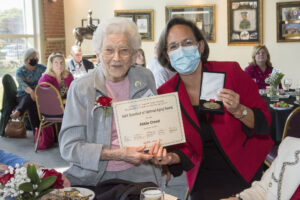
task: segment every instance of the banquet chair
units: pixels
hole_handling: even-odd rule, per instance
[[[291,112],[286,121],[285,124],[282,137],[282,141],[285,137],[289,136],[293,137],[300,138],[300,106],[299,106]],[[275,158],[277,157],[278,145],[274,145],[271,150],[268,154],[265,160],[265,164],[268,166],[270,166]]]
[[[64,110],[64,106],[59,92],[52,84],[45,82],[41,82],[43,83],[38,84],[35,90],[36,102],[40,124],[38,132],[38,136],[35,145],[35,152],[37,152],[37,149],[40,139],[41,130],[49,126],[55,125],[56,135],[57,138],[58,134],[58,128],[57,123],[61,123],[63,118]]]
[[[17,91],[17,87],[15,82],[13,78],[10,74],[5,74],[2,79],[3,89],[2,109],[1,110],[0,130],[0,135],[3,136],[4,136],[5,128],[10,118],[10,115],[17,104],[17,97],[16,99]]]
[[[16,98],[17,92],[17,86],[15,81],[11,75],[9,74],[5,74],[2,79],[3,90],[2,107],[1,111],[0,128],[0,136],[5,136],[5,128],[10,118],[10,114],[12,113],[15,108],[17,104],[17,96]],[[26,128],[27,129],[31,129],[31,127],[28,120],[28,114],[26,110],[23,115],[19,117],[25,122]]]

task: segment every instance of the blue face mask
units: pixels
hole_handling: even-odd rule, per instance
[[[194,46],[183,47],[181,46],[177,49],[168,53],[170,59],[171,65],[178,73],[186,75],[193,73],[198,67],[200,60],[201,56],[199,53],[198,48],[199,47],[194,45]]]

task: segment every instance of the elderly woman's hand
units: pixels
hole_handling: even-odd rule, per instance
[[[44,166],[34,163],[30,161],[27,161],[23,163],[22,166],[23,167],[27,167],[29,165],[33,165],[37,168],[44,168]]]
[[[122,160],[126,161],[127,162],[131,163],[135,165],[139,165],[143,163],[145,161],[151,160],[153,157],[153,155],[148,154],[144,152],[146,146],[144,144],[143,146],[133,147],[123,147],[122,150],[123,151],[122,155]]]
[[[71,187],[71,184],[69,180],[62,174],[62,180],[64,181],[63,184],[64,187]]]
[[[224,106],[226,107],[227,111],[234,115],[236,112],[240,110],[240,105],[241,107],[240,100],[240,95],[232,90],[223,88],[224,89],[221,89],[218,95],[218,99],[223,101]]]

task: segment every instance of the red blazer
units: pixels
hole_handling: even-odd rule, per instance
[[[247,182],[250,182],[264,160],[273,145],[273,141],[267,133],[263,135],[254,135],[248,139],[244,147],[243,144],[247,137],[242,128],[242,123],[232,115],[225,109],[225,115],[215,115],[211,124],[219,143],[221,147],[233,166]],[[240,67],[238,63],[234,62],[207,62],[205,65],[209,71],[222,72],[226,72],[225,88],[233,90],[240,95],[240,103],[250,108],[258,108],[263,112],[267,120],[268,126],[270,126],[271,118],[268,108],[264,100],[259,95],[257,86],[252,80]],[[202,143],[200,135],[184,116],[182,113],[184,128],[186,139],[186,143],[177,145],[175,147],[182,151],[192,161],[195,166],[190,170],[186,172],[189,188],[191,189],[196,178],[198,170],[200,166],[202,157]],[[200,127],[200,126],[191,103],[185,87],[181,80],[178,90],[179,99],[182,105],[193,121]],[[174,92],[178,78],[178,73],[158,89],[159,94]]]
[[[299,185],[297,189],[291,198],[291,200],[299,200],[300,198],[300,187]]]
[[[50,75],[45,73],[45,75],[44,73],[38,82],[39,83],[43,82],[47,82],[51,84],[56,87],[56,88],[59,92],[60,90],[59,84],[56,78]],[[71,83],[74,79],[71,73],[69,71],[68,77],[63,79],[65,80],[64,81],[67,87],[68,89]]]

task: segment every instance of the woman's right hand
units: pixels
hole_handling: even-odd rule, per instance
[[[33,101],[37,100],[36,99],[35,95],[34,90],[33,91],[30,87],[26,87],[28,88],[25,88],[25,91],[28,95],[29,93]]]
[[[30,95],[33,101],[36,101],[36,97],[34,92],[31,92]]]

